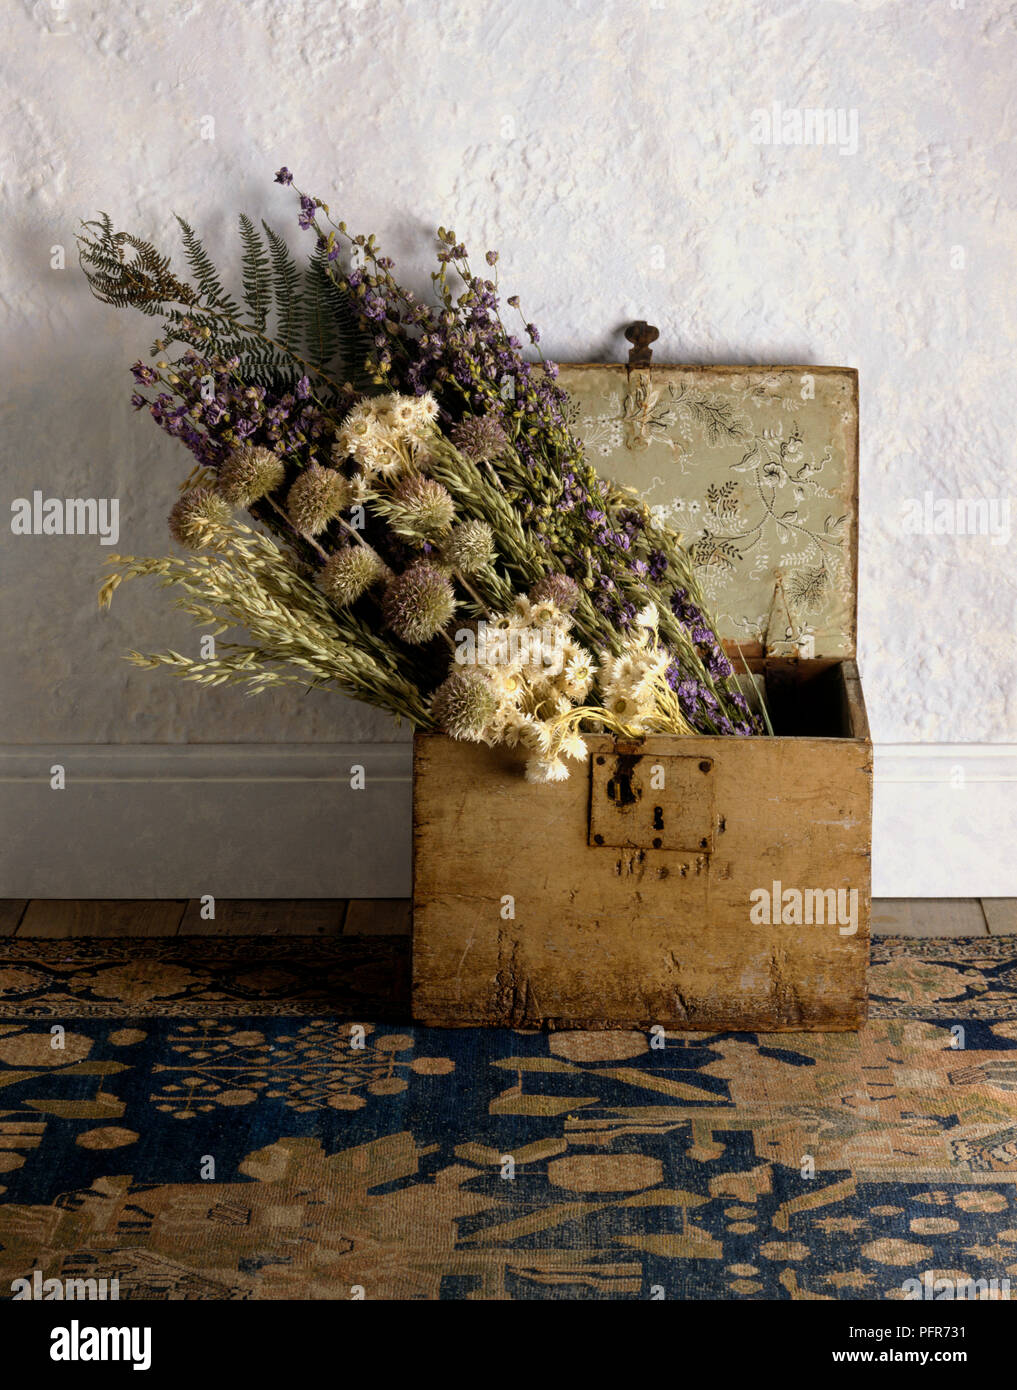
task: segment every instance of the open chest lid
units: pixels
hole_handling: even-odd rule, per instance
[[[751,656],[852,657],[856,651],[858,446],[858,382],[856,369],[806,366],[662,366],[645,361],[631,365],[561,365],[559,380],[577,409],[573,429],[585,442],[588,459],[603,476],[632,489],[662,519],[679,531],[691,552],[722,641]]]

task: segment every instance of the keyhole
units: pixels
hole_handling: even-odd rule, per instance
[[[630,770],[620,768],[608,782],[606,789],[608,798],[619,808],[635,804],[638,797],[632,786],[632,774]]]

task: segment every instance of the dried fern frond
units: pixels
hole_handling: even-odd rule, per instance
[[[101,213],[98,221],[82,222],[83,233],[78,235],[80,261],[95,297],[116,307],[134,307],[149,315],[163,314],[170,305],[191,306],[199,300],[198,291],[174,275],[169,257],[161,255],[151,243],[126,232],[115,232],[108,214]],[[129,257],[124,248],[129,248],[134,254]]]
[[[200,237],[181,216],[177,220],[193,284],[176,274],[169,259],[150,242],[116,228],[105,212],[82,224],[77,236],[79,261],[95,297],[117,308],[131,307],[164,321],[152,356],[174,341],[225,360],[239,359],[239,374],[247,380],[293,382],[306,375],[314,379],[315,393],[326,402],[336,401],[343,379],[363,390],[370,342],[344,291],[327,273],[326,251],[317,245],[302,274],[283,237],[262,221],[260,231],[246,214],[240,216],[242,304],[230,294]]]

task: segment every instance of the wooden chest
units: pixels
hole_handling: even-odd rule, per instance
[[[836,369],[657,368],[636,377],[618,367],[561,369],[587,426],[608,427],[612,455],[602,470],[667,509],[670,488],[699,493],[702,530],[690,539],[723,582],[712,594],[723,637],[733,639],[763,681],[776,737],[652,737],[633,744],[590,735],[588,766],[576,764],[568,782],[538,787],[523,781],[515,755],[430,734],[417,735],[414,748],[413,1012],[429,1025],[775,1031],[854,1029],[864,1022],[869,939],[872,751],[855,656],[857,400],[855,373]],[[787,409],[786,399],[807,377],[811,410]],[[751,558],[748,574],[737,562],[741,537]],[[745,477],[745,513],[742,504],[734,475]],[[718,436],[716,418],[733,427]],[[763,498],[765,518],[751,510]]]

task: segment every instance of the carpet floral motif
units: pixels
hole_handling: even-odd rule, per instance
[[[1013,971],[1015,949],[974,952],[1000,943],[915,943],[918,969],[895,946],[885,951],[884,1008],[913,1009],[915,978],[935,1017],[876,1017],[858,1034],[537,1034],[506,1030],[433,1030],[321,1015],[194,1018],[185,1000],[179,1016],[0,1022],[0,1290],[35,1266],[49,1275],[117,1276],[126,1298],[519,1299],[900,1299],[909,1278],[980,1279],[991,1296],[1017,1280],[1017,1025],[1002,977]],[[996,1018],[971,1017],[970,1003],[994,998]],[[990,983],[973,993],[973,970]]]

